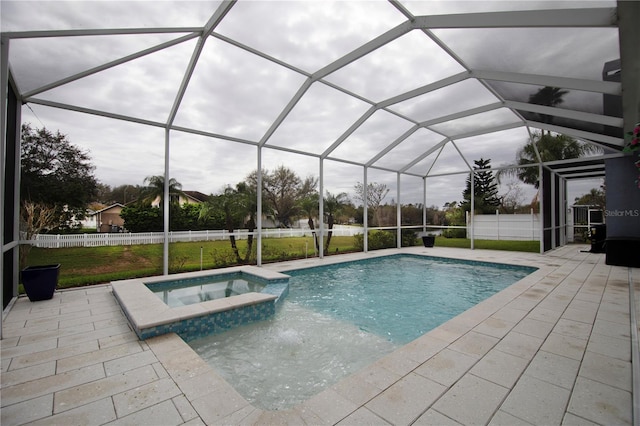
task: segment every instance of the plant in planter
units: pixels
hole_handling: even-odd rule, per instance
[[[32,246],[31,244],[21,244],[20,252],[21,279],[27,295],[31,301],[52,299],[58,280],[60,265],[46,265],[25,267],[27,262],[27,258]],[[48,229],[57,223],[57,217],[55,207],[48,206],[42,203],[37,203],[30,201],[23,201],[21,207],[21,229],[23,237],[27,240],[31,240],[44,229]]]
[[[635,183],[640,190],[640,122],[635,125],[633,130],[626,133],[625,137],[628,141],[623,150],[623,152],[636,154],[637,152],[638,159],[634,164],[638,170],[638,179],[636,179]]]

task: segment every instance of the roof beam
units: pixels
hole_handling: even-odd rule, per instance
[[[269,139],[272,135],[282,123],[292,110],[299,101],[308,90],[313,83],[313,79],[309,78],[304,81],[302,85],[281,112],[277,118],[272,124],[260,141],[258,146],[264,146]]]
[[[469,78],[471,73],[464,71],[462,72],[445,78],[435,82],[390,98],[381,102],[377,106],[380,108],[385,108],[397,103],[405,101],[413,98],[448,86],[460,82]]]
[[[379,109],[374,106],[372,106],[357,120],[328,148],[321,154],[321,158],[326,158],[343,142],[369,118]]]
[[[510,123],[497,126],[494,126],[474,131],[453,135],[449,136],[453,140],[462,139],[470,137],[482,135],[516,128],[524,126],[524,123],[520,122],[516,122],[514,123]]]
[[[578,164],[582,164],[590,162],[595,164],[611,158],[618,158],[625,155],[621,153],[614,153],[612,154],[605,154],[596,156],[588,157],[582,157],[578,158],[548,161],[544,162],[545,165],[553,169],[558,165],[562,166],[565,165]]]
[[[128,35],[152,34],[165,33],[186,33],[201,32],[203,27],[169,27],[167,28],[129,28],[107,29],[88,29],[56,30],[27,31],[17,32],[1,32],[2,38],[17,39],[42,38],[61,37],[90,36]]]
[[[205,43],[209,35],[214,31],[215,27],[219,24],[236,2],[236,0],[224,0],[216,10],[205,26],[205,27],[201,29],[202,33],[194,50],[191,58],[182,80],[167,120],[167,127],[169,127],[173,124],[179,108],[202,51]]]
[[[398,171],[401,173],[405,173],[409,169],[430,155],[437,150],[443,148],[445,144],[451,140],[450,138],[446,138],[441,141],[426,151],[422,154],[418,156],[413,160],[401,169]]]
[[[575,138],[589,141],[600,142],[611,146],[615,146],[621,148],[624,146],[624,140],[621,138],[617,138],[601,134],[584,131],[561,126],[555,125],[532,121],[527,121],[528,126],[571,136]]]
[[[552,27],[616,27],[617,21],[616,8],[589,8],[583,9],[532,10],[459,14],[416,16],[413,24],[415,28],[424,29],[450,29],[473,28],[503,28],[524,27],[528,28],[535,27],[545,28]]]
[[[130,122],[151,126],[165,128],[167,124],[159,122],[118,114],[77,106],[36,98],[23,99],[23,103],[31,103],[45,106],[83,113]]]
[[[418,125],[414,125],[390,144],[384,149],[376,155],[365,164],[365,167],[370,167],[379,160],[390,151],[414,133],[420,128]]]
[[[540,114],[548,115],[589,122],[600,124],[608,126],[619,127],[623,127],[623,122],[622,118],[584,112],[559,108],[514,101],[505,101],[503,106],[510,108],[532,112]]]
[[[91,75],[119,65],[139,58],[155,52],[192,39],[198,37],[199,33],[192,33],[160,44],[152,47],[95,67],[40,87],[22,95],[27,98],[69,83]]]
[[[405,20],[405,22],[397,26],[359,47],[353,51],[315,72],[312,77],[316,80],[323,78],[330,74],[347,65],[366,55],[413,30],[411,22]]]
[[[564,77],[529,74],[498,71],[473,69],[470,73],[470,77],[482,80],[491,80],[542,86],[561,87],[561,88],[609,94],[621,96],[622,91],[622,87],[620,83],[616,82],[580,79]]]
[[[421,127],[426,127],[458,119],[473,115],[490,111],[498,109],[504,107],[503,102],[497,102],[485,105],[451,114],[439,117],[419,123]]]
[[[561,176],[565,179],[570,180],[577,179],[594,178],[603,177],[607,176],[604,170],[595,170],[593,171],[589,171],[581,173],[571,174],[561,174]]]

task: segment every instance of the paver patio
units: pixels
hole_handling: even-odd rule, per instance
[[[580,252],[589,247],[569,245],[542,255],[512,252],[416,247],[398,251],[430,255],[537,266],[539,270],[469,310],[292,409],[272,412],[254,408],[174,333],[140,342],[124,316],[108,284],[57,292],[52,300],[32,303],[23,297],[17,300],[3,320],[3,339],[1,343],[1,422],[3,426],[30,424],[137,424],[169,425],[190,424],[335,424],[346,425],[509,424],[631,424],[633,420],[633,381],[632,349],[637,354],[635,314],[630,311],[630,282],[635,286],[634,305],[640,292],[639,269],[605,265],[604,255]],[[339,257],[295,261],[305,265],[332,263]],[[282,270],[294,262],[264,265],[264,269]],[[377,256],[382,252],[346,255],[349,259]]]

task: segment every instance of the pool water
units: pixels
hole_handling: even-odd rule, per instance
[[[147,284],[147,287],[166,304],[171,307],[176,307],[204,302],[210,300],[214,300],[250,292],[260,292],[266,285],[261,283],[241,278],[241,274],[233,274],[233,275],[222,277],[211,277],[204,280],[191,280],[169,281],[151,284]]]
[[[411,255],[399,255],[287,272],[291,277],[289,295],[272,319],[189,342],[190,346],[257,408],[273,410],[290,408],[336,383],[341,379],[411,341],[527,275],[536,269],[477,262],[465,262]]]

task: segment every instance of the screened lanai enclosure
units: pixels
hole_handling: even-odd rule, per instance
[[[422,222],[409,224],[416,230],[439,224],[426,215],[426,206],[439,206],[461,199],[466,180],[474,181],[476,160],[490,160],[489,170],[497,175],[528,167],[536,170],[537,186],[520,182],[522,198],[539,202],[540,252],[566,244],[567,210],[574,196],[598,186],[606,175],[609,235],[627,244],[640,238],[637,216],[639,199],[633,155],[623,152],[627,134],[640,119],[639,2],[627,1],[247,1],[77,2],[1,1],[2,165],[3,307],[17,295],[20,187],[20,131],[23,123],[61,132],[90,155],[98,181],[110,185],[137,184],[153,174],[177,179],[184,189],[213,195],[242,181],[255,170],[257,184],[256,212],[263,211],[262,173],[285,165],[301,176],[316,176],[318,194],[351,193],[355,185],[384,184],[389,188],[388,201],[397,208],[388,229],[395,230],[399,247],[403,227],[401,205],[411,204],[423,207]],[[543,134],[567,136],[590,148],[587,155],[569,159],[550,159],[534,147],[532,162],[514,170],[523,147]],[[163,272],[169,273],[169,214],[164,214]],[[263,215],[256,214],[257,264],[262,262]],[[363,201],[364,251],[367,247],[367,230],[381,225],[368,222],[366,196]],[[164,179],[164,212],[169,212],[169,179]],[[317,217],[324,218],[324,197],[319,197]],[[320,241],[327,233],[326,224],[318,220]],[[473,219],[468,236],[474,240]]]

